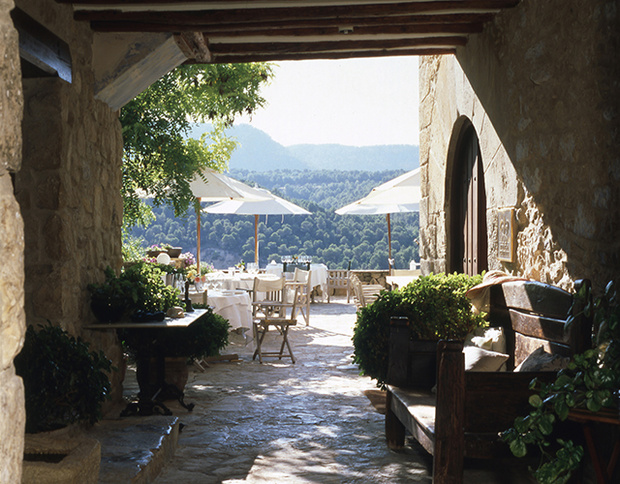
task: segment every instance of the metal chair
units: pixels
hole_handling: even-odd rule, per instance
[[[263,357],[277,357],[281,359],[285,357],[291,358],[293,364],[295,360],[288,338],[289,328],[297,324],[296,317],[299,287],[295,287],[293,298],[291,303],[285,301],[285,278],[275,280],[255,279],[253,289],[253,327],[256,349],[253,355],[254,360],[258,355],[259,363],[263,364]],[[263,342],[270,327],[275,327],[282,337],[282,341],[279,351],[263,351]]]

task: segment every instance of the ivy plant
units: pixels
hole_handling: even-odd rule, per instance
[[[585,316],[593,318],[596,337],[595,347],[573,356],[566,369],[560,371],[553,382],[545,384],[533,380],[529,387],[536,392],[528,400],[533,410],[526,416],[516,418],[513,427],[502,433],[502,439],[509,444],[511,452],[518,457],[526,456],[530,447],[537,448],[540,456],[538,467],[530,470],[540,484],[562,484],[568,482],[584,456],[584,448],[571,440],[554,437],[557,423],[567,420],[572,409],[584,409],[595,413],[606,407],[617,408],[620,383],[620,360],[619,356],[620,332],[620,309],[615,285],[612,281],[607,286],[603,295],[593,300],[589,297],[589,286],[583,285],[575,296],[575,304],[582,308]],[[572,315],[567,320],[567,326],[571,325],[575,319]]]

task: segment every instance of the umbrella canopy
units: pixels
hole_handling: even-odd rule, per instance
[[[341,215],[348,214],[365,215],[380,214],[384,214],[419,211],[420,191],[420,169],[418,169],[408,172],[377,187],[373,188],[369,195],[337,210],[336,213]]]
[[[190,187],[193,195],[203,201],[208,201],[215,202],[225,200],[259,200],[265,198],[264,190],[255,189],[241,182],[216,171],[210,168],[205,168],[190,183]]]
[[[202,210],[208,213],[254,215],[255,217],[255,263],[258,263],[258,221],[259,215],[285,215],[290,214],[294,215],[303,214],[307,215],[312,213],[299,206],[274,195],[269,191],[262,189],[253,189],[261,193],[265,197],[261,200],[231,200],[219,202]]]
[[[391,180],[377,187],[373,188],[369,195],[337,210],[336,213],[342,215],[348,214],[363,215],[386,214],[386,218],[388,227],[388,243],[390,266],[392,265],[391,244],[391,237],[390,214],[393,213],[414,212],[419,211],[420,193],[420,169],[418,168]]]
[[[210,168],[204,168],[190,183],[190,187],[194,196],[200,201],[247,200],[260,200],[265,198],[265,190],[256,189],[216,171]],[[197,269],[198,274],[200,274],[200,211],[197,212],[197,253],[196,257]]]

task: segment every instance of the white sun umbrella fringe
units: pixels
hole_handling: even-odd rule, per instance
[[[193,194],[197,199],[199,205],[201,201],[213,202],[217,202],[225,200],[260,200],[265,198],[265,194],[257,189],[249,186],[241,182],[216,171],[210,168],[204,168],[190,183],[190,188]],[[200,209],[197,212],[197,252],[196,256],[197,272],[200,275]]]
[[[282,215],[284,221],[284,215],[298,215],[303,214],[308,215],[312,213],[295,204],[279,197],[264,189],[257,188],[253,189],[263,193],[264,197],[262,200],[237,200],[223,201],[203,209],[206,213],[233,214],[244,215],[254,215],[255,219],[255,263],[258,263],[258,221],[259,215]]]
[[[341,208],[334,212],[340,215],[350,214],[357,215],[366,215],[385,214],[388,227],[388,254],[390,269],[393,265],[391,250],[391,227],[390,214],[395,213],[402,213],[419,211],[419,205],[421,197],[420,188],[420,168],[406,173],[372,189],[372,190],[367,196]]]

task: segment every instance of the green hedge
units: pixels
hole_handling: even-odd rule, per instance
[[[398,291],[383,291],[375,302],[359,310],[353,336],[354,352],[354,360],[359,366],[361,373],[377,380],[377,386],[384,388],[387,376],[390,323],[391,316],[405,316],[410,320],[411,339],[437,340],[442,339],[454,339],[463,340],[467,334],[476,328],[485,325],[484,315],[474,314],[471,310],[471,304],[466,295],[467,290],[481,282],[481,275],[471,277],[464,274],[453,273],[422,276]]]

